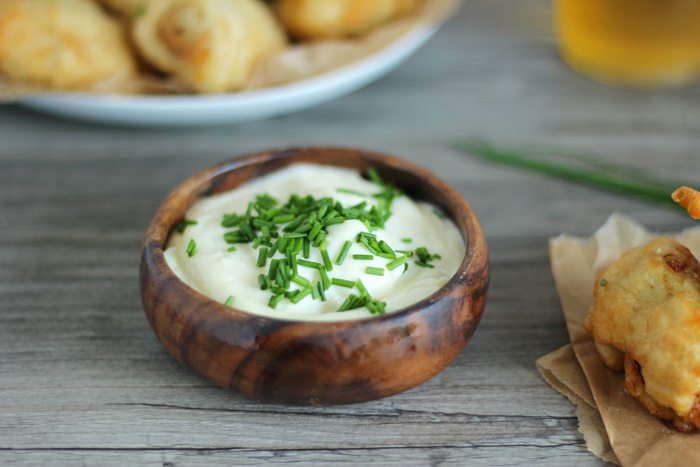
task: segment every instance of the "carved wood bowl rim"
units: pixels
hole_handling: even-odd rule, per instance
[[[490,275],[486,242],[477,218],[470,206],[455,189],[422,167],[393,156],[365,150],[333,147],[296,147],[286,149],[265,151],[241,156],[210,167],[185,181],[171,193],[157,210],[147,229],[142,246],[140,277],[143,306],[153,331],[168,351],[180,361],[220,386],[238,391],[248,396],[299,405],[331,405],[362,402],[386,397],[418,385],[440,372],[457,356],[468,342],[479,323],[488,293]],[[179,279],[166,263],[163,250],[167,240],[194,202],[202,197],[229,190],[253,178],[301,162],[354,168],[361,171],[373,166],[385,180],[392,182],[399,176],[406,176],[421,185],[409,187],[397,185],[408,193],[437,204],[454,221],[466,243],[466,251],[458,271],[435,293],[403,309],[367,318],[337,321],[307,321],[263,316],[229,307],[198,292]],[[472,296],[462,308],[469,308],[469,327],[462,330],[464,339],[438,362],[438,367],[413,376],[414,380],[392,385],[385,390],[363,391],[361,387],[332,387],[316,388],[299,395],[295,382],[285,389],[285,382],[273,381],[278,387],[272,391],[260,389],[261,374],[274,380],[271,369],[264,369],[257,373],[254,381],[239,368],[225,370],[208,368],[211,364],[191,355],[191,351],[182,346],[200,345],[212,360],[221,358],[225,367],[227,357],[218,354],[242,350],[243,344],[232,337],[230,328],[225,332],[208,325],[211,321],[246,326],[246,332],[273,332],[293,326],[304,335],[305,341],[323,335],[341,336],[372,328],[388,330],[395,323],[415,323],[414,316],[440,307],[441,303],[462,296]],[[254,355],[264,346],[260,343],[268,339],[267,333],[264,338],[256,335],[251,346]],[[231,187],[229,176],[240,172],[243,177]],[[441,194],[441,201],[426,196],[429,191]],[[369,332],[367,338],[377,338],[376,333]],[[186,342],[185,335],[194,340]]]

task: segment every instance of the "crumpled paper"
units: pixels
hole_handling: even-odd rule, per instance
[[[249,90],[272,87],[305,79],[337,70],[373,55],[390,46],[394,43],[415,34],[425,34],[431,32],[451,17],[459,7],[461,0],[426,0],[415,14],[392,21],[371,31],[359,38],[336,40],[311,41],[295,44],[282,52],[261,62],[252,75],[244,90]],[[163,79],[143,74],[135,80],[116,79],[100,84],[93,89],[84,91],[100,94],[172,94],[187,92],[173,79]],[[36,95],[57,92],[31,85],[10,82],[0,75],[0,102],[10,102]]]
[[[551,266],[572,343],[537,360],[537,367],[549,383],[575,403],[582,433],[590,451],[604,460],[627,466],[700,465],[700,432],[679,433],[652,415],[624,390],[622,383],[624,375],[605,366],[596,352],[593,339],[584,330],[584,321],[593,300],[592,293],[597,274],[629,249],[644,244],[661,235],[665,235],[688,247],[696,257],[700,257],[700,227],[694,227],[675,234],[659,234],[647,232],[641,225],[621,215],[613,214],[603,226],[590,238],[580,238],[564,234],[549,240]]]

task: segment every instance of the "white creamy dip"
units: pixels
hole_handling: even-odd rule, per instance
[[[370,205],[377,205],[377,199],[371,196],[382,189],[374,182],[363,179],[356,171],[329,166],[299,164],[256,179],[233,190],[199,200],[186,214],[186,219],[198,222],[187,226],[183,233],[173,232],[165,252],[166,261],[178,277],[196,290],[218,301],[224,302],[231,296],[236,297],[233,306],[238,309],[265,316],[303,320],[345,320],[372,316],[366,307],[340,312],[336,312],[350,294],[360,295],[359,289],[333,285],[325,291],[326,301],[307,296],[295,304],[285,298],[274,309],[267,305],[272,295],[270,290],[260,290],[258,275],[267,274],[270,261],[269,257],[264,267],[257,267],[259,249],[253,249],[252,243],[237,243],[235,251],[229,252],[230,245],[224,239],[224,234],[235,229],[221,227],[224,214],[244,214],[257,195],[269,194],[284,205],[292,194],[302,196],[310,195],[318,199],[330,196],[346,208],[365,201]],[[386,302],[386,313],[400,309],[427,297],[444,285],[457,270],[465,255],[465,243],[454,224],[438,215],[433,205],[414,201],[404,195],[395,198],[391,206],[392,214],[383,229],[372,229],[378,240],[383,240],[395,250],[409,250],[415,253],[407,260],[408,269],[402,265],[390,271],[386,266],[393,260],[377,256],[370,260],[355,260],[352,255],[371,254],[365,246],[354,241],[359,232],[368,232],[366,225],[358,220],[348,220],[343,223],[327,227],[327,249],[333,268],[328,277],[356,281],[359,277],[372,298]],[[442,256],[430,262],[435,268],[418,267],[415,252],[417,247],[426,247],[430,253]],[[315,283],[320,281],[320,273],[317,269],[299,265],[297,273]],[[335,264],[339,253],[347,240],[353,243],[342,265]],[[309,261],[323,263],[319,248],[310,248]],[[384,276],[367,274],[367,266],[384,269]],[[290,290],[302,290],[303,286],[291,281]],[[196,245],[193,256],[187,252],[192,239]],[[337,189],[352,190],[366,195],[342,192]],[[277,251],[271,259],[285,257]]]

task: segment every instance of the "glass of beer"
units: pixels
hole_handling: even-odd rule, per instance
[[[553,0],[555,29],[558,37],[558,47],[563,60],[577,72],[595,80],[614,86],[644,88],[678,87],[690,84],[700,76],[700,0]]]

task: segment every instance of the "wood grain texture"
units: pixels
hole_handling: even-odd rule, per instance
[[[478,221],[471,208],[452,187],[424,169],[401,159],[369,151],[337,148],[306,147],[271,151],[245,156],[209,168],[187,180],[174,191],[157,211],[145,234],[140,270],[141,296],[150,325],[167,350],[180,361],[220,386],[239,391],[248,396],[286,403],[320,406],[371,401],[405,391],[435,376],[459,355],[477,328],[488,296],[489,268],[486,243]],[[193,204],[201,198],[233,189],[258,177],[286,168],[296,163],[316,163],[351,168],[364,174],[372,167],[382,178],[415,199],[430,202],[441,207],[454,221],[466,243],[466,252],[459,268],[440,290],[405,309],[369,319],[332,322],[301,322],[263,317],[225,306],[195,291],[180,281],[166,263],[163,252],[168,239]]]
[[[469,0],[458,16],[397,71],[351,96],[287,117],[249,124],[189,130],[134,130],[84,125],[43,116],[15,107],[0,107],[0,464],[37,465],[267,465],[272,464],[327,465],[329,461],[365,465],[602,465],[585,447],[571,403],[547,385],[537,372],[533,361],[569,341],[549,266],[547,239],[562,232],[589,236],[614,211],[624,212],[654,230],[677,230],[694,224],[681,213],[578,185],[481,163],[448,148],[450,140],[477,135],[503,146],[525,145],[586,151],[669,178],[698,179],[700,142],[700,85],[674,92],[632,92],[603,87],[576,75],[557,58],[550,30],[549,0]],[[139,251],[149,220],[170,191],[196,172],[242,153],[303,144],[359,146],[397,155],[425,167],[452,185],[467,199],[480,219],[489,247],[491,278],[489,298],[481,323],[468,346],[444,371],[424,384],[393,397],[357,405],[314,408],[262,403],[214,386],[173,359],[154,336],[143,313],[138,286]]]

